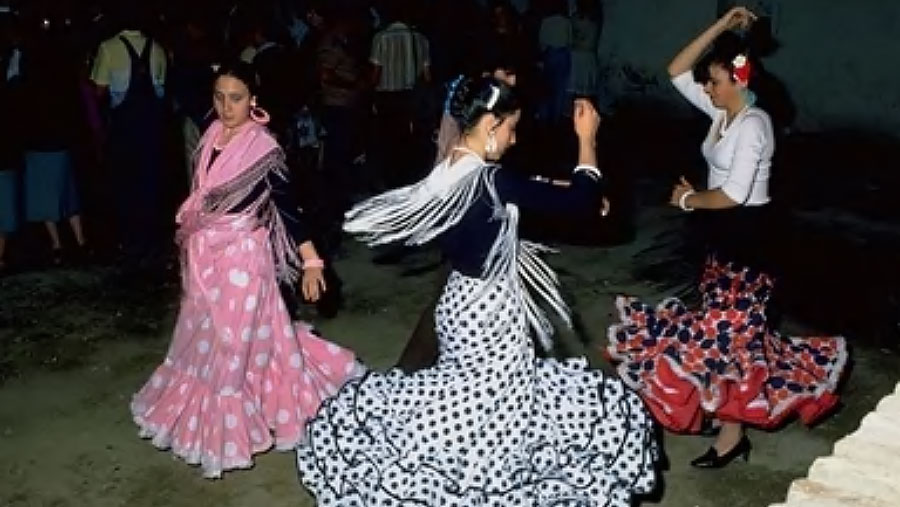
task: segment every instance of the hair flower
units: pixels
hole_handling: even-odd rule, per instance
[[[734,68],[733,77],[739,83],[746,85],[749,81],[751,73],[751,65],[746,55],[742,54],[739,54],[731,61]]]

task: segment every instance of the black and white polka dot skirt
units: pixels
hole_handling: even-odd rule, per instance
[[[384,373],[372,372],[350,383],[322,405],[316,418],[308,424],[308,440],[298,448],[298,464],[302,482],[311,490],[320,506],[585,506],[628,507],[634,495],[647,493],[654,487],[657,450],[651,419],[637,396],[616,379],[589,368],[583,359],[536,359],[519,301],[506,282],[493,285],[453,272],[435,312],[441,351],[436,366],[409,375],[395,369]]]

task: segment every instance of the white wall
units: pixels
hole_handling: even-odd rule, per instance
[[[777,5],[774,31],[784,47],[765,64],[785,82],[799,110],[798,127],[804,130],[850,127],[880,130],[900,135],[900,0],[769,0]],[[665,67],[671,57],[688,41],[714,20],[719,0],[604,0],[605,26],[598,51],[608,73],[606,92],[614,98],[644,93],[678,102],[665,77]],[[628,65],[647,79],[646,86],[636,86],[623,70]]]

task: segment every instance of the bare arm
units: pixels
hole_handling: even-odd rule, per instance
[[[573,121],[576,135],[578,139],[579,150],[578,161],[578,166],[587,166],[595,168],[599,165],[596,152],[596,137],[601,120],[599,114],[589,100],[577,99],[574,105],[574,116]]]
[[[731,199],[721,188],[714,189],[696,192],[685,199],[685,205],[689,208],[718,210],[736,207],[740,204]]]
[[[704,52],[714,41],[718,36],[727,31],[739,27],[744,28],[756,19],[756,15],[744,7],[734,7],[710,26],[679,52],[669,64],[667,69],[670,77],[676,77],[693,68]]]

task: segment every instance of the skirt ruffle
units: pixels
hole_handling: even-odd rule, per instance
[[[653,421],[639,397],[619,380],[589,368],[584,359],[536,359],[519,302],[503,287],[486,288],[480,281],[454,273],[436,311],[441,353],[436,366],[408,375],[398,370],[370,374],[347,383],[337,395],[327,400],[308,426],[309,439],[298,448],[298,465],[302,482],[315,495],[318,506],[396,506],[485,507],[579,505],[629,507],[635,496],[647,493],[654,487],[657,451]]]
[[[794,413],[809,425],[835,406],[838,400],[835,393],[848,357],[845,340],[841,337],[784,337],[767,327],[766,304],[774,284],[766,274],[709,260],[701,284],[704,305],[698,312],[689,311],[679,299],[669,298],[654,308],[635,299],[620,297],[616,302],[621,321],[610,327],[608,354],[618,367],[621,378],[640,393],[659,422],[673,431],[692,432],[699,430],[704,416],[708,414],[725,421],[740,422],[764,428],[777,426]]]

